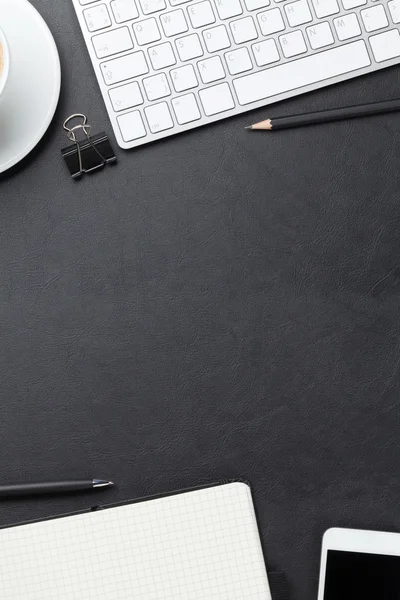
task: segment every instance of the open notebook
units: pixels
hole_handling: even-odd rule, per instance
[[[0,600],[231,600],[271,600],[266,570],[250,489],[245,483],[233,482],[103,509],[0,530]]]

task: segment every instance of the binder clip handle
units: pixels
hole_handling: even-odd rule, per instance
[[[70,140],[75,143],[77,142],[76,133],[74,133],[78,130],[83,130],[88,140],[90,138],[89,134],[92,126],[87,123],[87,117],[81,113],[77,113],[70,116],[64,121],[63,126],[64,130],[67,131],[67,135]],[[72,127],[66,126],[75,119],[82,119],[82,123],[79,123]]]

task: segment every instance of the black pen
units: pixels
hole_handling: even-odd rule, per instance
[[[111,481],[99,479],[91,479],[89,480],[76,480],[53,482],[31,483],[7,485],[0,485],[0,498],[49,494],[59,494],[76,492],[102,489],[111,487],[115,484]]]

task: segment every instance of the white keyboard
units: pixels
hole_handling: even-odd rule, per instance
[[[131,148],[299,94],[399,63],[400,59],[400,0],[95,0],[72,0],[79,20],[119,145],[123,148]]]

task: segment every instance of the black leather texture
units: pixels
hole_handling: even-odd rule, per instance
[[[245,132],[244,126],[264,118],[397,97],[400,89],[400,68],[391,68],[129,152],[117,149],[119,164],[76,182],[71,180],[59,152],[67,143],[61,124],[70,113],[85,112],[95,132],[106,130],[115,141],[70,0],[32,0],[54,33],[62,63],[63,83],[59,107],[51,127],[36,150],[16,168],[0,177],[0,480],[6,482],[85,477],[113,478],[118,488],[108,492],[78,496],[0,502],[0,525],[173,490],[241,475],[252,483],[268,568],[286,572],[292,600],[316,599],[321,539],[325,530],[333,525],[400,531],[399,373],[400,365],[400,211],[399,190],[400,114],[265,134]]]

